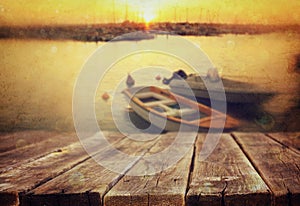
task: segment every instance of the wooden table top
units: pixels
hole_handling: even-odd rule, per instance
[[[167,166],[157,173],[152,174],[153,170],[145,160],[147,156],[154,155],[167,149],[174,141],[177,133],[168,133],[159,135],[151,141],[135,141],[121,134],[114,132],[105,132],[105,136],[112,147],[134,157],[130,162],[124,159],[125,169],[121,174],[104,167],[94,160],[109,161],[114,158],[122,161],[124,157],[113,152],[107,147],[103,147],[103,142],[94,135],[84,140],[87,144],[92,145],[92,152],[88,155],[75,134],[40,131],[21,131],[0,135],[0,205],[39,205],[81,206],[102,205],[111,206],[130,205],[227,205],[300,205],[300,133],[223,133],[213,152],[205,159],[201,158],[200,153],[206,138],[206,133],[200,133],[174,146],[172,151],[175,156],[184,150],[188,152],[174,165]],[[162,155],[158,158],[158,162],[168,163],[170,156],[166,157]],[[136,176],[132,175],[138,172],[145,175]]]

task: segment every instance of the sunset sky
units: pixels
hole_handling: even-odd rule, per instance
[[[245,24],[249,23],[268,24],[300,24],[300,0],[199,0],[104,0],[12,0],[0,0],[0,25],[19,25],[48,24],[89,24],[98,23],[121,22],[125,20],[140,22],[183,22],[187,21],[192,22],[221,23],[236,23]]]

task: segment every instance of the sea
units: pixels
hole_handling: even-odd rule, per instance
[[[300,34],[295,32],[287,31],[286,32],[250,35],[246,34],[242,35],[229,34],[218,36],[179,36],[192,47],[197,48],[205,60],[195,59],[199,64],[193,67],[190,62],[178,57],[177,52],[190,56],[194,56],[194,51],[173,42],[171,35],[156,35],[154,39],[122,42],[90,42],[57,40],[15,39],[0,39],[1,68],[0,77],[0,132],[17,130],[38,129],[62,131],[74,131],[74,113],[73,106],[74,100],[73,95],[79,80],[91,64],[93,68],[91,75],[100,76],[95,87],[93,104],[98,125],[101,130],[118,131],[117,122],[121,122],[128,112],[132,112],[128,107],[128,103],[121,91],[126,88],[125,82],[127,75],[131,74],[135,81],[135,86],[143,86],[152,85],[167,88],[162,82],[162,77],[170,77],[174,71],[181,69],[189,73],[200,73],[204,76],[210,67],[217,68],[220,76],[256,84],[270,91],[275,91],[276,95],[267,101],[260,104],[244,104],[228,105],[227,113],[246,123],[236,131],[252,132],[257,131],[267,132],[280,131],[284,132],[299,131],[300,105],[299,101],[300,87],[300,73],[297,64],[296,56],[300,54]],[[151,44],[158,40],[166,44],[176,54],[147,50],[132,53],[132,48],[138,47],[142,44]],[[128,48],[128,52],[121,58],[111,58],[120,46]],[[146,124],[143,120],[133,114],[137,124]],[[108,43],[116,50],[106,51]],[[102,62],[112,62],[104,68]],[[108,94],[108,99],[103,98],[104,93]]]

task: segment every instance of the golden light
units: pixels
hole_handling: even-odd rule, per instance
[[[148,24],[155,18],[155,16],[154,12],[147,10],[148,11],[144,11],[143,18],[145,23]]]

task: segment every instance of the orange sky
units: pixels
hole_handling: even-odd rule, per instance
[[[77,23],[82,24],[97,23],[120,22],[126,20],[143,22],[148,21],[168,21],[172,22],[181,21],[216,23],[240,23],[245,24],[249,23],[268,24],[300,24],[300,0],[203,0],[12,0],[0,0],[0,25],[57,24],[72,24]]]

